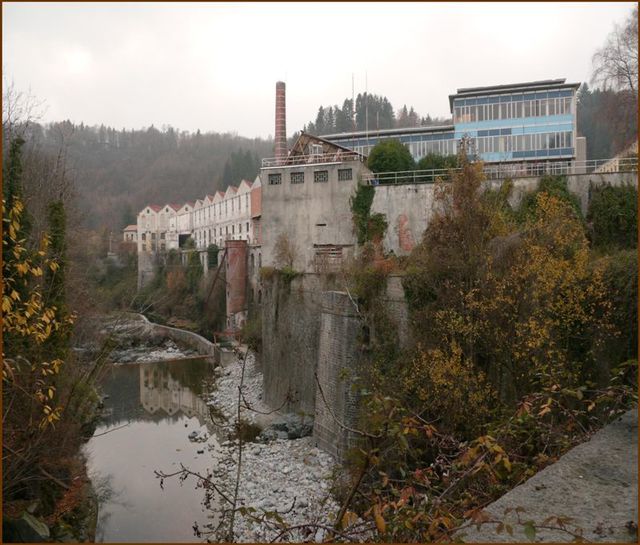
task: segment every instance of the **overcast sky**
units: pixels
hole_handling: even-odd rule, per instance
[[[365,90],[365,74],[369,92],[386,95],[397,110],[404,104],[413,105],[420,115],[449,116],[448,95],[458,88],[556,78],[576,82],[589,81],[592,53],[600,47],[615,23],[623,24],[635,3],[423,3],[355,4],[149,3],[3,3],[3,74],[6,81],[46,102],[45,121],[66,119],[129,128],[170,125],[183,130],[234,132],[247,137],[273,135],[275,83],[279,78],[287,82],[287,130],[290,134],[315,117],[319,105],[336,104],[351,96],[353,73],[356,94]]]

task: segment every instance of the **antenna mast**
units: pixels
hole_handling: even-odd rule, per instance
[[[365,131],[367,143],[367,149],[369,145],[368,136],[368,75],[366,71],[365,74]],[[367,152],[368,154],[368,149]]]

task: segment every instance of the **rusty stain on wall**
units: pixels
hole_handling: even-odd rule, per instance
[[[397,220],[397,224],[398,240],[399,246],[403,251],[410,252],[412,251],[415,245],[415,242],[409,225],[409,221],[406,214],[400,214]]]

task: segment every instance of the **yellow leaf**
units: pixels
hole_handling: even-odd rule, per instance
[[[343,529],[345,529],[356,522],[358,517],[357,516],[354,512],[350,511],[346,511],[343,516],[342,518],[341,525]]]
[[[380,508],[377,504],[375,507],[374,505],[374,516],[376,527],[378,531],[380,534],[384,534],[386,530],[386,524],[383,517],[382,516],[380,510]]]
[[[538,414],[538,416],[543,416],[548,413],[551,412],[551,407],[550,409],[549,405],[545,405],[542,409]]]
[[[502,460],[505,469],[510,472],[512,467],[510,462],[508,458],[506,457],[505,456]]]

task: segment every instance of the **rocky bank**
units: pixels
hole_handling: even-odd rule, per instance
[[[283,536],[280,540],[296,542],[311,539],[321,542],[326,532],[319,526],[332,526],[333,518],[340,508],[330,494],[330,479],[335,466],[335,460],[315,446],[313,438],[308,436],[297,439],[287,439],[261,435],[256,439],[263,442],[247,442],[243,444],[238,506],[255,509],[254,515],[259,516],[267,512],[277,512],[284,522],[290,527],[313,523],[313,529],[300,529]],[[246,359],[244,378],[242,389],[244,399],[253,410],[243,406],[241,410],[241,419],[263,427],[288,421],[282,415],[266,414],[269,410],[262,401],[262,375],[257,366],[253,355],[249,354]],[[208,404],[214,406],[225,418],[229,432],[237,419],[238,390],[242,374],[242,365],[240,357],[226,367],[220,368],[215,390],[209,395]],[[237,469],[238,451],[238,440],[226,440],[218,448],[218,463],[213,475],[223,489],[231,494],[234,488]],[[235,540],[241,542],[267,542],[276,537],[280,530],[252,520],[249,516],[237,515],[234,527]],[[289,421],[298,421],[296,417],[289,416]]]

